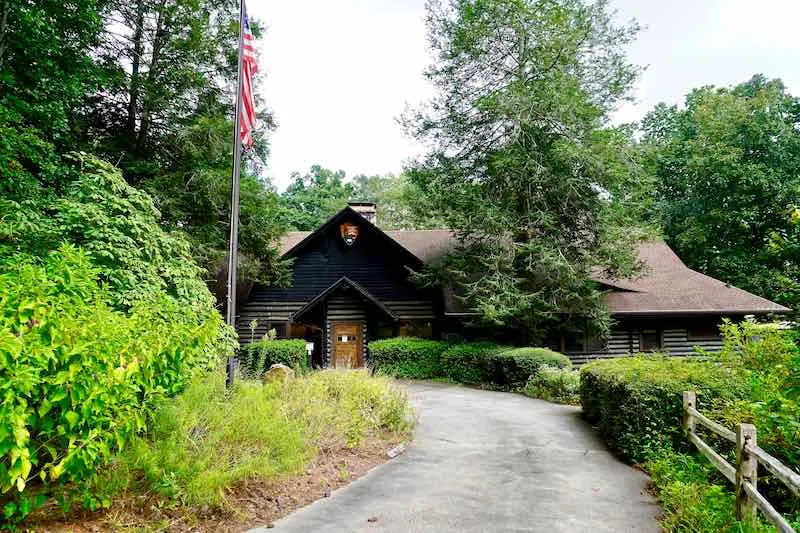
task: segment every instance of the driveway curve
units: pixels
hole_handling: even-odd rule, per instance
[[[428,532],[544,532],[549,533],[660,532],[656,519],[659,509],[646,490],[647,475],[616,460],[579,415],[581,410],[516,395],[433,383],[412,383],[407,386],[419,417],[415,439],[405,454],[375,469],[353,483],[276,522],[273,528],[251,530],[262,533],[269,531],[292,533],[323,532],[349,533],[372,532],[403,533]]]

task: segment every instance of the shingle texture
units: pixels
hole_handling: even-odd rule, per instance
[[[667,244],[660,242],[646,242],[639,245],[638,258],[645,266],[644,271],[635,278],[619,280],[606,278],[600,273],[593,273],[592,278],[606,286],[609,290],[605,295],[605,301],[613,314],[626,315],[710,313],[708,314],[758,314],[789,311],[785,307],[690,269],[683,263]],[[457,242],[451,230],[389,230],[386,234],[424,262],[432,262],[454,248]],[[281,240],[281,253],[284,254],[308,236],[311,232],[290,232]],[[456,304],[447,308],[457,308]]]

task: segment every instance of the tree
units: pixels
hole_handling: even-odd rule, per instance
[[[111,0],[105,13],[106,33],[97,55],[110,74],[102,95],[87,103],[87,127],[84,131],[83,145],[118,163],[128,182],[147,191],[163,214],[163,223],[169,230],[182,229],[193,239],[195,259],[211,274],[217,274],[227,249],[237,41],[238,29],[238,3],[234,0]],[[256,177],[268,153],[266,134],[274,127],[270,112],[262,109],[258,114],[262,127],[243,168],[241,201],[240,248],[247,260],[242,275],[271,284],[282,278],[283,267],[279,261],[276,242],[283,230],[277,196],[270,183]],[[262,34],[256,22],[251,25],[255,36]]]
[[[288,225],[293,229],[303,231],[312,231],[322,224],[334,214],[347,205],[348,200],[352,198],[354,191],[352,184],[345,182],[345,173],[341,170],[335,172],[317,165],[312,166],[309,172],[303,175],[298,172],[293,172],[291,176],[292,181],[285,192],[281,196],[286,210],[285,215]]]
[[[484,323],[524,328],[533,339],[540,339],[555,325],[607,332],[609,320],[598,290],[588,277],[591,269],[601,267],[611,275],[624,275],[635,269],[632,240],[637,234],[618,227],[615,191],[620,190],[620,173],[607,168],[611,134],[601,128],[608,115],[629,92],[638,70],[627,62],[623,48],[639,30],[635,24],[616,26],[606,1],[586,2],[578,0],[450,0],[446,5],[431,1],[428,13],[429,37],[436,59],[426,74],[438,91],[427,107],[404,118],[410,133],[431,148],[426,157],[412,165],[408,174],[449,226],[459,232],[460,246],[443,264],[427,273],[426,281],[453,284],[467,305],[476,310]]]
[[[405,174],[395,175],[389,174],[384,176],[376,175],[358,175],[353,178],[353,186],[354,190],[352,200],[375,202],[377,207],[377,225],[385,230],[408,229],[423,229],[444,228],[444,224],[426,198]]]
[[[660,217],[669,242],[690,267],[795,308],[800,302],[800,257],[792,241],[797,235],[795,216],[800,197],[800,100],[787,92],[782,82],[757,75],[747,82],[731,88],[702,87],[687,95],[684,107],[659,105],[643,120],[644,142],[649,152],[649,164],[657,178]]]
[[[80,125],[78,110],[85,98],[100,86],[103,71],[92,60],[89,51],[99,43],[103,27],[100,14],[106,2],[102,0],[76,0],[65,7],[64,3],[51,0],[31,1],[0,0],[0,197],[20,200],[41,195],[42,184],[57,187],[64,168],[58,154],[64,149],[73,146],[73,133]]]

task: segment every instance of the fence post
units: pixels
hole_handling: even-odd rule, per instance
[[[742,483],[747,480],[755,489],[757,485],[757,477],[758,459],[747,453],[744,449],[745,445],[753,447],[757,446],[756,429],[753,424],[737,424],[736,435],[736,459],[737,463],[736,476],[736,504],[737,520],[754,525],[756,520],[756,504],[747,494],[742,487]]]
[[[690,407],[696,409],[696,393],[693,391],[685,391],[683,394],[683,428],[685,433],[695,433],[695,419],[689,414],[688,409]]]

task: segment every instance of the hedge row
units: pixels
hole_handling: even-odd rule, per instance
[[[390,339],[375,341],[369,344],[371,366],[377,371],[403,378],[426,379],[445,377],[459,382],[473,384],[484,383],[502,386],[518,386],[523,384],[544,365],[560,368],[570,367],[569,358],[544,348],[514,348],[489,342],[475,342],[452,345],[444,342],[408,337],[400,337]]]
[[[442,353],[442,365],[445,376],[456,381],[473,384],[486,383],[501,386],[519,386],[524,384],[544,366],[567,368],[571,363],[567,357],[547,349],[526,347],[520,348],[512,348],[491,343],[481,342],[479,343],[468,343],[454,346]]]
[[[243,346],[240,355],[240,363],[242,371],[246,376],[257,379],[274,364],[283,364],[297,370],[306,370],[308,366],[306,343],[304,339],[280,339],[276,340],[265,340],[248,344]]]
[[[416,379],[429,379],[443,376],[441,357],[449,345],[444,342],[412,337],[397,337],[389,339],[373,341],[368,345],[371,365],[376,371],[401,378]]]
[[[723,420],[727,417],[727,407],[737,400],[748,397],[750,385],[748,374],[714,361],[701,361],[689,359],[648,356],[638,356],[594,362],[581,368],[580,398],[583,411],[588,420],[598,427],[601,434],[610,447],[633,462],[642,462],[649,458],[651,453],[666,448],[689,451],[690,447],[682,433],[682,392],[695,389],[700,410],[714,419]]]

